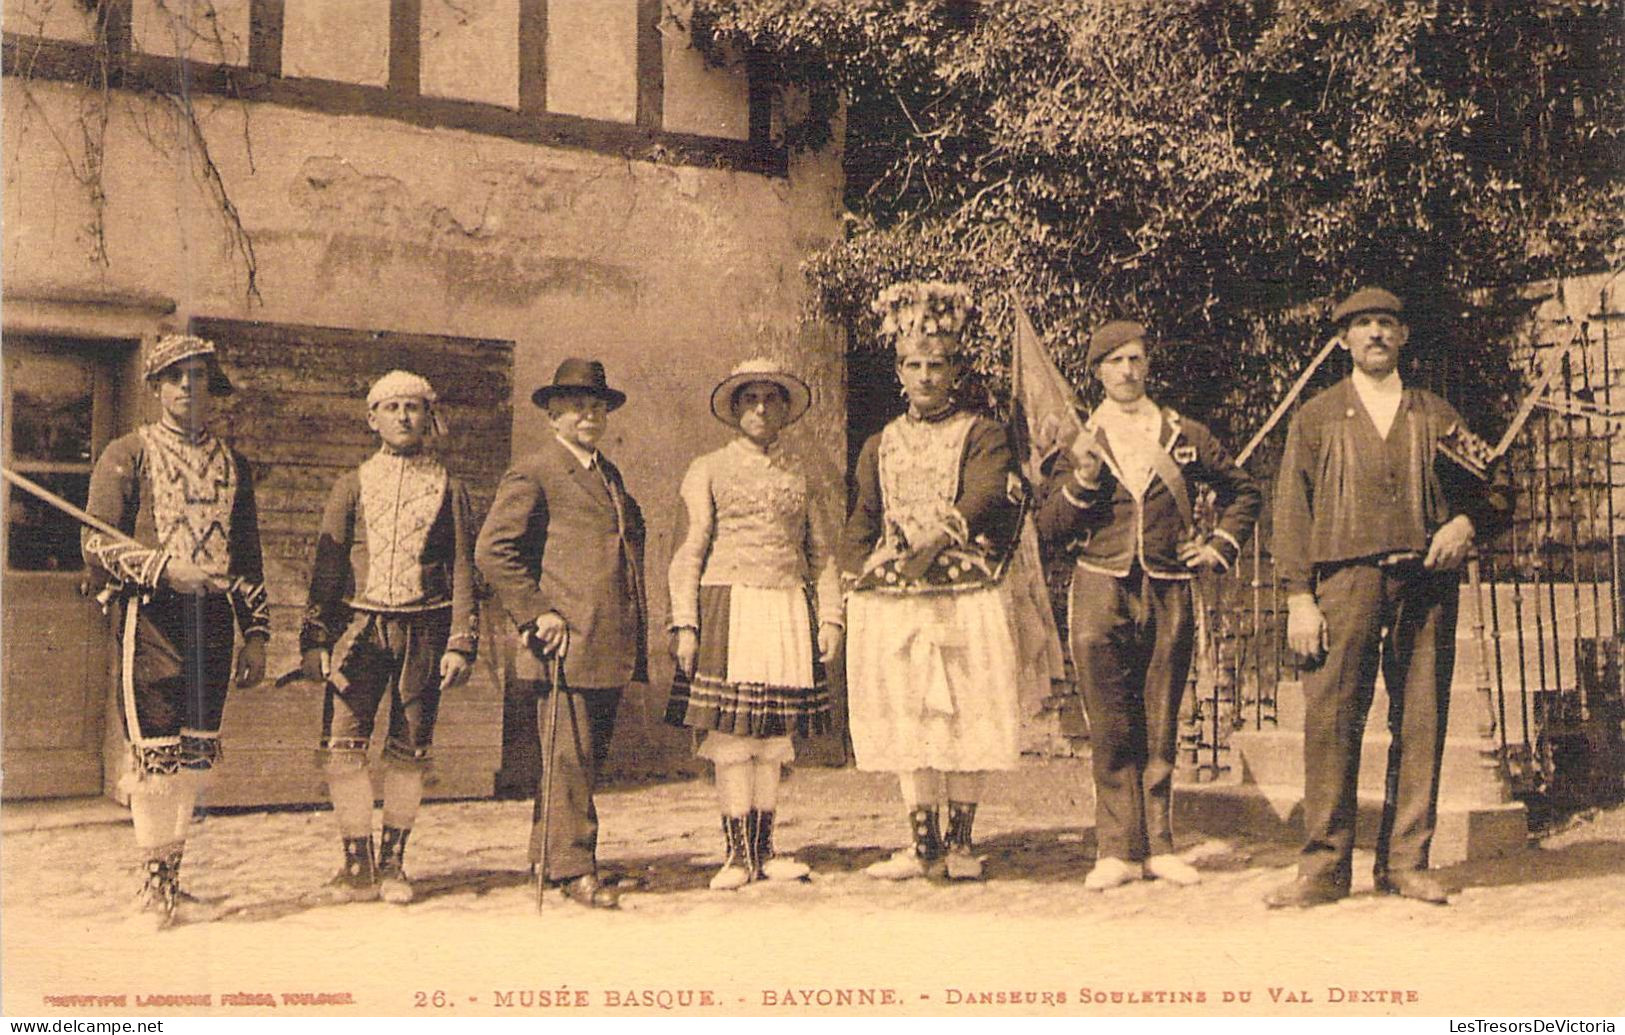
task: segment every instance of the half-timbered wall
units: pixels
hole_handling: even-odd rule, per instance
[[[308,328],[342,328],[361,352],[380,342],[442,342],[445,350],[402,351],[402,363],[432,363],[482,342],[512,342],[510,409],[471,414],[511,429],[502,445],[454,445],[481,453],[470,487],[489,495],[501,468],[551,433],[529,395],[570,354],[598,358],[630,400],[614,414],[604,444],[647,514],[652,680],[624,697],[610,767],[624,774],[669,773],[692,765],[689,735],[662,724],[669,674],[665,572],[678,527],[677,487],[689,460],[728,439],[707,408],[710,388],[744,357],[768,353],[802,373],[815,388],[814,409],[788,437],[838,467],[843,449],[843,344],[837,330],[803,323],[802,261],[841,232],[839,154],[788,155],[774,140],[771,92],[735,68],[709,68],[659,4],[643,0],[512,0],[450,5],[441,0],[115,0],[107,4],[108,51],[98,51],[82,6],[69,0],[5,0],[3,101],[5,333],[94,333],[138,340],[158,328],[210,327],[223,334],[226,366],[247,386],[226,412],[231,432],[264,475],[269,499],[291,516],[287,496],[327,477],[302,470],[294,454],[352,463],[364,448],[359,365],[322,409],[307,397],[281,397],[310,374]],[[320,707],[262,689],[232,695],[226,721],[260,731],[226,740],[230,757],[259,750],[278,727],[278,750],[309,750]],[[272,528],[286,557],[274,595],[279,609],[302,603],[297,526]],[[134,383],[122,421],[151,418],[151,399]],[[286,417],[299,439],[260,441],[257,429]],[[108,57],[107,92],[87,85],[88,62]],[[283,800],[268,782],[247,782],[245,799]],[[276,666],[291,658],[285,623],[272,643]],[[356,406],[349,424],[339,414],[345,392]],[[468,779],[490,793],[490,767]],[[226,201],[248,237],[233,234]]]

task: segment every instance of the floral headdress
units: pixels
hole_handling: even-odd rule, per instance
[[[909,281],[894,284],[882,291],[871,308],[882,317],[881,336],[890,339],[897,350],[902,352],[928,338],[937,337],[958,338],[968,322],[972,311],[971,293],[965,285],[935,281]]]

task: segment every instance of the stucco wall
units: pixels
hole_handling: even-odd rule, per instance
[[[621,768],[658,770],[687,753],[687,738],[659,727],[670,666],[665,656],[666,566],[673,544],[677,485],[688,460],[727,438],[706,408],[710,388],[740,358],[763,352],[784,358],[815,386],[815,409],[790,437],[839,465],[843,455],[842,344],[836,332],[799,328],[802,257],[838,232],[839,162],[834,155],[792,160],[789,178],[646,163],[586,151],[554,150],[494,137],[209,99],[197,102],[211,154],[253,243],[261,300],[253,303],[186,132],[165,106],[114,94],[105,145],[106,268],[89,260],[87,195],[66,164],[84,162],[76,120],[81,97],[71,86],[4,79],[4,264],[7,293],[40,296],[133,292],[174,298],[176,323],[203,316],[514,340],[514,450],[529,450],[548,432],[527,397],[567,354],[601,357],[613,384],[629,394],[604,443],[649,515],[649,584],[654,682],[625,704],[615,752]]]

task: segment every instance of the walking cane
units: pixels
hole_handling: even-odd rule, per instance
[[[542,913],[548,882],[548,871],[551,818],[551,795],[554,774],[560,701],[563,691],[563,659],[568,646],[568,630],[565,638],[550,659],[550,687],[548,707],[548,734],[543,745],[542,763],[541,806],[542,847],[537,880],[536,907],[538,914]]]

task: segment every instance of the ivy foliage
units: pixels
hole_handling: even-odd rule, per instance
[[[812,98],[786,136],[794,146],[817,147],[844,126],[848,234],[807,262],[818,316],[845,324],[858,344],[877,341],[872,299],[897,278],[965,280],[982,305],[974,364],[1000,394],[1012,333],[1011,299],[1026,306],[1062,369],[1080,386],[1087,328],[1116,315],[1147,321],[1160,341],[1158,396],[1241,436],[1255,427],[1330,332],[1324,317],[1331,300],[1359,283],[1382,283],[1407,298],[1413,371],[1468,406],[1504,408],[1511,392],[1504,347],[1496,346],[1523,311],[1521,284],[1617,262],[1622,254],[1625,0],[693,0],[692,28],[702,47],[744,48],[772,77]]]

